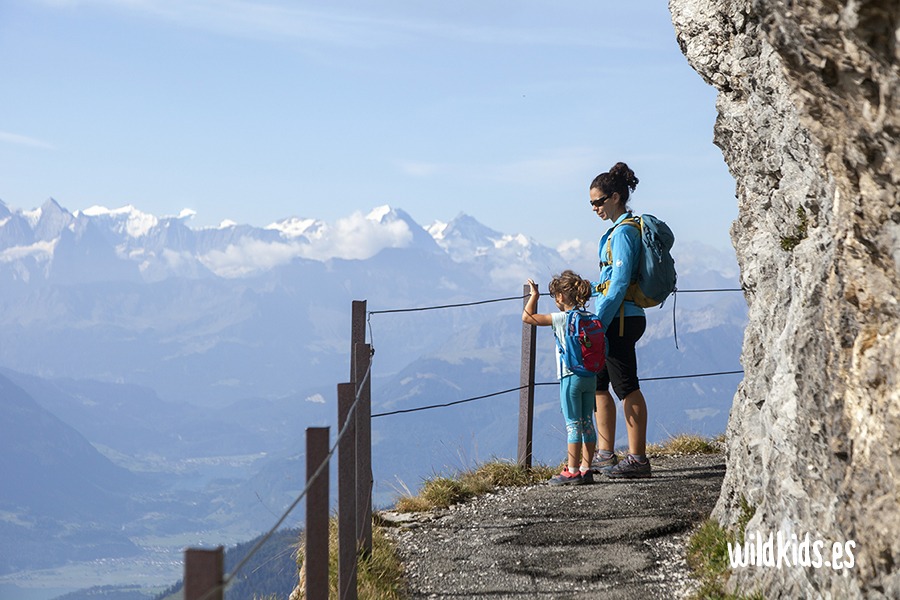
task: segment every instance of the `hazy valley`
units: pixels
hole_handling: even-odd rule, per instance
[[[530,275],[545,285],[551,274],[570,267],[592,276],[596,250],[559,253],[524,236],[497,233],[464,214],[445,224],[418,225],[404,211],[383,207],[356,219],[350,231],[309,219],[288,219],[264,229],[235,225],[193,231],[182,218],[158,219],[135,210],[70,212],[51,200],[35,212],[12,211],[0,203],[0,447],[4,485],[0,501],[0,596],[50,598],[51,592],[114,583],[166,586],[181,577],[181,550],[188,545],[229,545],[252,538],[270,527],[304,486],[304,428],[328,424],[336,434],[335,384],[348,380],[351,301],[366,300],[370,311],[443,305],[513,297],[503,302],[431,311],[370,315],[367,334],[374,347],[373,414],[459,400],[518,387],[522,282]],[[648,311],[649,325],[640,356],[650,410],[650,437],[653,442],[684,431],[710,435],[723,432],[739,375],[654,381],[658,377],[737,370],[747,309],[740,292],[680,293],[675,302],[679,348],[673,338],[673,303]],[[373,419],[373,453],[376,505],[387,506],[406,488],[415,490],[423,478],[493,458],[512,458],[515,454],[518,394],[512,393],[447,408]],[[550,333],[539,331],[537,382],[536,398],[535,458],[556,463],[563,443]],[[737,288],[737,267],[729,253],[679,240],[674,249],[682,290]],[[299,508],[287,523],[301,526]]]

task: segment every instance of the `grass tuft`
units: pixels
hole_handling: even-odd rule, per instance
[[[735,529],[727,531],[714,519],[708,519],[701,524],[689,539],[686,551],[686,560],[695,578],[699,580],[700,586],[691,600],[765,600],[759,592],[749,595],[727,592],[725,586],[731,572],[728,556],[728,544],[743,544],[746,526],[756,510],[742,497],[740,501],[741,511]]]
[[[687,434],[682,434],[671,438],[662,444],[647,444],[647,454],[656,455],[678,455],[701,454],[718,454],[724,451],[724,436],[719,436],[715,438],[708,438],[697,435]]]
[[[485,464],[472,471],[461,472],[456,478],[436,477],[425,481],[419,494],[415,496],[407,495],[400,498],[395,505],[395,509],[400,512],[422,512],[438,508],[445,508],[468,500],[472,498],[489,492],[499,487],[518,487],[532,485],[549,479],[556,472],[549,467],[540,465],[527,469],[510,462],[494,461]]]
[[[374,525],[372,531],[372,555],[358,558],[357,581],[358,597],[367,600],[400,600],[407,597],[407,588],[403,573],[403,568],[395,545],[379,526]],[[329,520],[329,597],[338,597],[338,528],[336,516]],[[304,560],[304,545],[301,544],[297,559],[298,568],[300,568],[300,585],[289,600],[298,600],[305,598],[304,587],[304,573],[302,567]]]
[[[426,502],[436,508],[446,508],[451,505],[466,501],[475,495],[473,490],[461,480],[457,480],[446,477],[437,477],[433,479],[426,481],[422,490],[421,495]]]

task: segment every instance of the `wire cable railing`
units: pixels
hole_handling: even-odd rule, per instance
[[[370,311],[367,313],[370,315],[398,313],[417,312],[433,310],[466,307],[515,300],[522,300],[524,296],[507,297],[462,303],[422,307],[393,309]]]
[[[362,379],[356,386],[354,400],[347,413],[346,418],[327,454],[307,480],[306,485],[273,525],[223,579],[220,583],[206,592],[200,600],[206,600],[227,589],[242,570],[267,542],[308,494],[313,484],[328,467],[344,436],[353,422],[356,410],[361,398],[361,392],[367,381],[371,379],[372,360],[369,360],[367,369]],[[371,320],[372,315],[404,313],[467,307],[517,300],[522,301],[526,296],[522,295],[476,301],[432,306],[368,311],[367,318],[370,340],[372,339]],[[455,406],[523,390],[529,386],[525,385],[445,403],[389,411],[370,415],[371,419]],[[743,374],[742,370],[643,378],[642,381],[653,381],[738,374]],[[744,291],[738,288],[676,290],[682,293],[736,292]],[[557,385],[556,381],[532,383],[533,387],[552,385]],[[370,350],[374,355],[374,344]]]
[[[523,295],[468,302],[431,306],[368,311],[367,316],[370,341],[374,338],[371,323],[371,316],[382,314],[392,314],[418,312],[443,309],[467,307],[516,300],[523,301],[528,295]],[[499,391],[449,402],[424,406],[395,410],[372,414],[371,419],[395,415],[412,413],[441,408],[445,408],[473,402],[523,390],[530,386],[520,386]],[[654,381],[671,380],[743,374],[743,369],[705,373],[650,377],[641,377],[640,381]],[[705,293],[728,292],[743,292],[743,288],[709,288],[705,289],[677,289],[673,295],[673,333],[675,337],[677,350],[677,329],[674,323],[675,301],[676,293]],[[534,382],[535,387],[542,386],[555,385],[559,382]],[[541,293],[540,296],[549,296],[549,293]]]
[[[465,307],[516,300],[523,300],[528,296],[524,295],[513,296],[476,301],[432,306],[388,309],[368,311],[368,316],[383,314],[391,314],[426,311],[444,309]],[[722,292],[744,292],[743,288],[713,288],[709,289],[677,289],[672,294],[683,293],[699,293]],[[550,294],[545,292],[540,294],[542,296],[549,296]]]
[[[401,409],[380,413],[372,414],[371,418],[375,418],[422,411],[453,406],[472,402],[522,390],[530,386],[520,386],[508,389],[488,394],[468,398],[450,402],[406,409]],[[683,379],[715,376],[744,374],[744,370],[733,370],[731,371],[725,371],[706,373],[682,375],[640,378],[640,381],[655,381]],[[534,387],[554,385],[558,385],[557,381],[550,382],[538,382],[534,383]]]

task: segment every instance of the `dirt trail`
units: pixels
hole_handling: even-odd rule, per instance
[[[623,481],[599,477],[594,485],[553,487],[544,484],[522,488],[506,489],[445,510],[435,511],[411,518],[386,512],[381,515],[397,525],[387,529],[398,544],[407,572],[411,598],[555,598],[602,599],[685,598],[695,588],[683,558],[686,540],[693,525],[708,517],[718,496],[725,471],[724,457],[720,455],[654,457],[652,479]]]

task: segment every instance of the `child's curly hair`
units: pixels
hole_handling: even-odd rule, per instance
[[[591,285],[589,281],[582,278],[571,270],[565,270],[560,274],[553,277],[549,285],[549,290],[552,295],[561,294],[565,304],[574,306],[578,308],[583,308],[590,299],[592,294]]]

